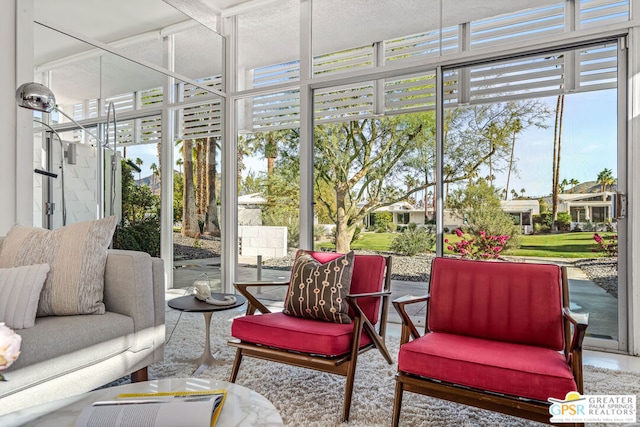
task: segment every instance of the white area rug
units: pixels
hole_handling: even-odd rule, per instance
[[[388,365],[377,351],[373,350],[359,356],[349,423],[341,423],[345,377],[248,358],[243,360],[236,383],[252,389],[269,399],[279,411],[286,425],[295,426],[326,427],[330,426],[369,427],[383,426],[387,427],[391,424],[396,364]],[[410,393],[404,393],[401,426],[537,426],[541,424]],[[168,343],[165,350],[165,362],[150,366],[149,374],[151,379],[170,377],[188,377],[195,368],[193,360],[202,354],[204,346],[204,316],[199,313],[181,313],[168,308],[166,320]],[[585,394],[634,394],[640,397],[640,378],[633,374],[585,366]],[[235,349],[225,344],[230,335],[231,317],[241,315],[238,311],[228,311],[214,314],[211,327],[211,343],[213,351],[220,350],[216,357],[227,363],[207,369],[200,377],[228,380]],[[398,355],[398,338],[392,337],[386,340],[392,356]]]

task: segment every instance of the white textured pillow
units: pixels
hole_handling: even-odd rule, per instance
[[[92,314],[103,314],[105,310],[103,301],[104,281],[104,272],[108,249],[117,221],[114,215],[100,220],[79,222],[54,230],[50,230],[19,225],[13,226],[4,240],[0,254],[0,268],[47,263],[50,267],[50,271],[44,284],[38,305],[37,316]]]
[[[0,322],[4,322],[7,326],[13,329],[21,329],[30,328],[35,325],[36,312],[41,291],[49,270],[49,264],[38,264],[11,268],[0,268]]]

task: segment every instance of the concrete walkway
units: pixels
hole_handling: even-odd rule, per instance
[[[618,300],[591,281],[580,269],[572,266],[569,260],[558,258],[529,258],[516,260],[523,261],[552,263],[567,266],[572,311],[590,314],[588,336],[595,338],[612,339],[618,339]],[[211,258],[208,259],[175,261],[174,274],[174,288],[187,289],[193,286],[193,282],[197,280],[209,280],[213,292],[221,292],[220,271],[220,258]],[[269,281],[285,281],[289,279],[289,271],[263,268],[259,274],[255,267],[238,267],[238,281],[250,281],[257,280],[260,274],[262,280]],[[419,296],[426,294],[427,282],[416,282],[392,280],[392,299],[407,295]],[[284,300],[284,289],[278,290],[260,288],[258,297],[277,303]],[[426,304],[420,303],[410,306],[410,314],[416,325],[423,326],[425,322],[425,310]],[[400,323],[400,319],[396,312],[390,306],[389,321],[395,323]]]

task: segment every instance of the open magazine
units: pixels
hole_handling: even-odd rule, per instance
[[[76,421],[75,427],[135,426],[142,427],[213,427],[216,423],[226,397],[226,390],[203,390],[201,391],[187,391],[126,394],[119,394],[115,400],[96,402],[84,409]]]

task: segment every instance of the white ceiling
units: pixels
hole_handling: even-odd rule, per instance
[[[239,53],[239,67],[248,69],[299,59],[299,0],[34,0],[36,21],[49,23],[57,27],[74,31],[105,43],[112,43],[140,35],[157,33],[158,37],[150,38],[136,48],[130,47],[128,53],[158,65],[162,65],[160,30],[193,19],[203,25],[185,34],[178,51],[176,71],[191,78],[200,77],[203,69],[222,69],[222,39],[205,28],[216,28],[219,16],[238,15]],[[313,43],[314,55],[370,44],[376,41],[390,39],[533,7],[531,0],[442,0],[443,4],[436,0],[313,0]],[[88,50],[92,47],[36,26],[34,62],[37,66]],[[83,64],[87,77],[64,82],[62,71],[56,74],[57,83],[67,94],[74,87],[77,96],[84,96],[80,88],[84,79],[87,84],[98,77],[89,76],[96,65]],[[546,4],[559,4],[561,0],[536,0],[535,8]],[[121,88],[107,88],[103,80],[100,90],[102,95]],[[112,71],[114,78],[123,75],[121,69]],[[66,72],[70,78],[74,71],[70,69]],[[149,84],[156,80],[148,76]],[[138,78],[131,77],[129,84]],[[138,70],[131,74],[143,74]]]

